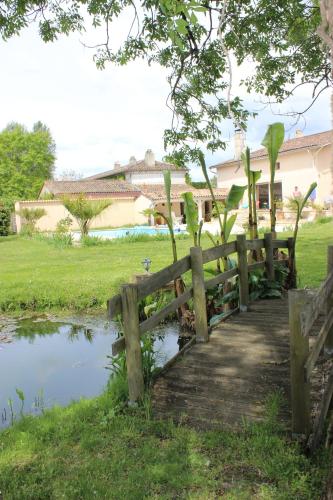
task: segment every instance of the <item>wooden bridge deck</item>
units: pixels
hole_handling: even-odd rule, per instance
[[[262,420],[265,414],[265,400],[268,394],[278,390],[282,392],[285,402],[280,413],[281,420],[289,427],[291,419],[290,406],[289,343],[288,308],[287,299],[265,300],[251,304],[250,311],[232,315],[223,323],[214,328],[208,343],[194,345],[165,372],[157,380],[153,389],[153,412],[156,417],[165,418],[172,418],[177,421],[181,420],[198,427],[218,427],[229,426],[236,427],[242,423],[245,418],[249,420]]]

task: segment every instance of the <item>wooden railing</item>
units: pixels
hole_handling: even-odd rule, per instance
[[[248,272],[257,269],[266,269],[267,278],[274,280],[274,249],[281,248],[287,248],[290,254],[293,242],[292,238],[281,240],[272,239],[272,233],[266,233],[263,239],[247,240],[245,235],[238,235],[235,241],[204,250],[199,247],[190,248],[190,254],[171,265],[161,270],[138,284],[126,284],[121,287],[121,293],[108,300],[108,310],[110,319],[122,314],[124,335],[114,342],[112,348],[113,355],[117,354],[126,349],[127,371],[130,403],[134,403],[142,397],[144,389],[140,341],[141,335],[157,326],[165,318],[193,298],[193,304],[195,316],[195,342],[208,342],[209,338],[205,296],[206,290],[225,282],[232,277],[239,276],[239,308],[241,312],[247,311],[249,303],[249,295]],[[191,269],[192,273],[192,286],[186,288],[184,292],[155,314],[140,323],[139,318],[138,302],[149,295],[164,287]],[[205,281],[204,272],[204,264],[226,257],[237,252],[238,266],[217,275]],[[247,254],[249,250],[260,250],[265,249],[265,260],[248,265]],[[278,261],[284,263],[288,261]]]
[[[317,447],[320,441],[333,394],[333,368],[330,375],[313,424],[311,422],[311,402],[310,397],[311,381],[316,363],[323,349],[332,356],[333,348],[333,246],[329,246],[327,257],[327,277],[320,287],[316,292],[308,290],[289,290],[289,308],[291,379],[292,430],[295,435],[301,434],[308,438],[309,449],[313,450]],[[317,336],[315,338],[310,350],[310,333],[313,329],[316,321],[322,313],[324,317],[324,321]]]

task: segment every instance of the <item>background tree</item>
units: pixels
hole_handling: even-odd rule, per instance
[[[6,236],[9,234],[10,228],[10,212],[5,206],[0,203],[0,236]]]
[[[315,100],[322,91],[332,84],[331,64],[327,48],[322,43],[317,31],[321,20],[319,3],[308,0],[209,0],[203,2],[199,0],[119,0],[113,3],[106,0],[70,0],[66,2],[55,0],[21,0],[17,2],[3,0],[1,6],[0,33],[5,40],[18,33],[32,22],[38,23],[40,35],[45,42],[55,41],[60,34],[68,34],[74,31],[84,31],[88,24],[98,28],[105,27],[105,38],[95,48],[95,62],[100,69],[109,61],[122,65],[138,58],[157,63],[167,69],[170,86],[169,106],[173,109],[176,119],[165,133],[165,145],[172,150],[174,160],[182,165],[186,160],[198,160],[198,152],[203,146],[212,152],[226,147],[221,135],[221,121],[230,117],[240,128],[245,128],[249,111],[245,109],[240,98],[232,92],[233,75],[232,66],[233,62],[252,68],[243,83],[246,87],[279,102],[290,96],[299,85],[309,85],[309,100]],[[121,23],[128,19],[128,32],[122,41],[112,39],[114,23]]]
[[[80,195],[74,198],[64,198],[63,203],[65,207],[76,220],[79,226],[82,238],[88,235],[89,228],[93,220],[99,215],[107,208],[113,203],[109,200],[88,200],[84,195]]]
[[[0,199],[12,206],[15,200],[24,199],[32,199],[36,198],[45,180],[52,178],[55,160],[55,144],[53,140],[49,129],[39,121],[33,127],[32,131],[28,131],[23,125],[16,123],[10,123],[0,134]]]

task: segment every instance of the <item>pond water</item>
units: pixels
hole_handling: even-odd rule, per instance
[[[0,427],[10,425],[13,413],[17,419],[21,410],[20,391],[24,394],[24,413],[40,413],[43,409],[57,404],[64,405],[82,397],[94,397],[102,392],[110,375],[110,370],[105,369],[109,362],[107,355],[111,355],[111,344],[117,337],[117,327],[115,323],[106,321],[102,318],[81,317],[62,320],[40,318],[35,320],[25,319],[10,325],[13,341],[9,343],[0,343]],[[177,323],[170,323],[153,331],[156,338],[155,349],[158,353],[158,364],[161,366],[179,350],[179,328]],[[163,339],[157,338],[163,334]]]

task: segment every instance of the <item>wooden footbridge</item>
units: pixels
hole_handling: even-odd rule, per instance
[[[265,234],[264,239],[246,240],[245,235],[238,235],[236,241],[204,250],[199,247],[191,248],[190,255],[152,275],[141,283],[123,285],[120,294],[107,301],[110,318],[122,314],[124,334],[113,345],[113,355],[126,349],[126,356],[130,404],[136,404],[143,397],[144,389],[140,336],[156,327],[161,321],[184,304],[192,300],[195,317],[195,335],[189,342],[161,371],[152,388],[153,415],[160,418],[170,418],[203,428],[220,427],[238,428],[245,420],[263,420],[267,398],[271,393],[280,392],[283,402],[280,412],[281,421],[293,434],[306,436],[310,447],[315,448],[320,441],[333,394],[333,373],[323,372],[320,367],[333,349],[333,246],[328,248],[328,275],[319,290],[290,290],[285,298],[249,303],[249,272],[264,268],[268,280],[274,280],[276,263],[287,265],[289,260],[277,260],[278,249],[287,249],[290,259],[293,255],[293,239],[283,240],[273,239],[271,234]],[[223,321],[209,332],[206,308],[206,291],[238,275],[239,293],[239,306],[225,316]],[[193,284],[160,311],[140,323],[139,319],[138,302],[191,270]],[[219,274],[208,280],[204,280],[204,267],[207,263],[227,257],[232,254],[237,254],[237,267]],[[259,249],[264,256],[262,261],[248,264],[248,253]]]

